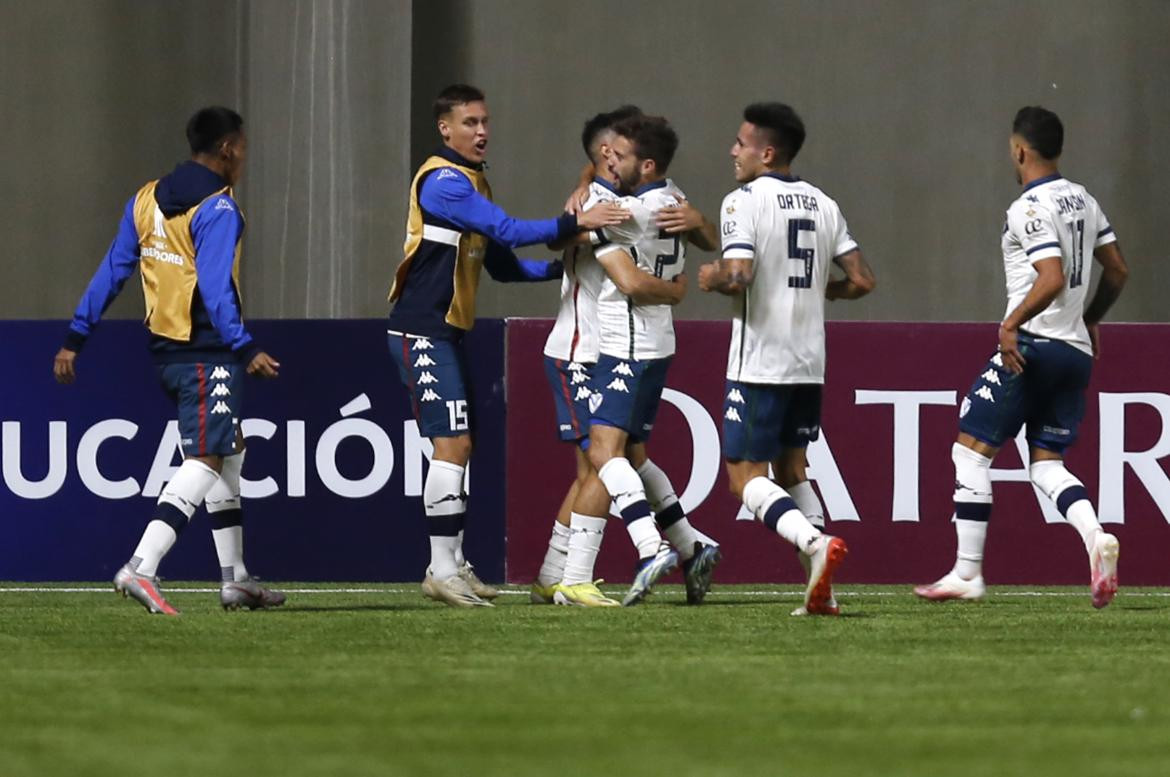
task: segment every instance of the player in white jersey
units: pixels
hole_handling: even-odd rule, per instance
[[[982,572],[983,549],[992,505],[990,466],[1000,447],[1025,427],[1029,446],[1031,479],[1079,532],[1089,555],[1092,604],[1096,608],[1106,607],[1117,593],[1118,538],[1103,531],[1084,487],[1063,465],[1063,454],[1076,438],[1093,359],[1099,350],[1098,325],[1123,288],[1128,272],[1111,226],[1094,198],[1080,185],[1063,178],[1056,167],[1063,146],[1063,127],[1057,115],[1040,107],[1024,107],[1015,116],[1010,143],[1012,159],[1023,193],[1008,209],[1002,242],[1009,305],[999,331],[999,348],[962,402],[958,438],[951,451],[955,467],[954,519],[958,543],[956,566],[937,582],[914,589],[919,596],[932,600],[979,599],[986,593]],[[1103,266],[1101,278],[1091,303],[1085,307],[1092,266],[1085,267],[1086,251]]]
[[[731,490],[756,518],[796,546],[810,575],[804,603],[794,614],[839,614],[831,589],[831,575],[847,553],[843,540],[823,534],[824,511],[807,477],[806,447],[819,436],[822,386],[825,374],[824,299],[856,299],[872,291],[875,281],[835,202],[816,187],[792,175],[791,164],[806,138],[803,123],[790,106],[774,102],[748,105],[731,152],[739,188],[726,196],[721,211],[722,259],[700,268],[699,288],[733,296],[734,315],[723,416],[723,449]],[[844,279],[829,280],[832,262],[845,271]],[[767,477],[771,463],[775,480]]]
[[[577,477],[564,499],[539,576],[532,586],[531,601],[586,606],[612,606],[618,603],[601,594],[592,580],[593,567],[602,539],[610,498],[585,453],[589,445],[591,391],[587,383],[600,354],[597,315],[598,297],[607,278],[606,270],[594,258],[594,251],[607,237],[599,231],[591,234],[589,244],[572,246],[566,252],[566,273],[562,288],[560,312],[545,347],[545,365],[557,410],[560,438],[577,444]],[[626,455],[634,463],[658,525],[672,538],[691,545],[683,548],[687,603],[700,604],[710,584],[710,573],[720,558],[716,544],[700,532],[692,530],[668,476],[646,455],[644,441],[631,441]],[[594,177],[589,185],[587,203],[617,199],[617,180],[608,165],[609,150],[614,140],[613,124],[642,112],[630,105],[607,114],[600,114],[586,123],[581,141],[591,161],[589,168]],[[681,198],[653,214],[658,230],[668,235],[672,245],[676,235],[707,249],[715,247],[715,228]],[[696,554],[693,544],[696,536],[702,546]]]

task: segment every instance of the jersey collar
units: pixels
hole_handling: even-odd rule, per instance
[[[668,184],[668,180],[664,178],[660,180],[645,184],[637,189],[633,193],[634,196],[640,196],[649,191],[659,188],[665,188]]]
[[[617,188],[609,181],[599,176],[595,176],[593,179],[593,183],[597,184],[609,191],[615,194],[619,194]]]
[[[435,153],[437,155],[455,164],[465,167],[480,171],[484,170],[484,164],[470,161],[446,145],[441,145]]]
[[[799,182],[801,179],[797,176],[790,176],[775,172],[767,172],[758,177],[769,177],[788,183],[792,183]]]
[[[1023,191],[1025,192],[1031,189],[1063,178],[1062,174],[1056,173],[1037,179],[1024,186]]]

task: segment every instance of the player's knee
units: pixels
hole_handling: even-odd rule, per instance
[[[592,469],[599,472],[601,469],[613,456],[603,445],[592,445],[587,453],[588,460]]]
[[[447,461],[464,467],[468,463],[472,450],[472,443],[469,435],[461,435],[454,437],[443,437],[434,439],[434,455],[441,460]]]

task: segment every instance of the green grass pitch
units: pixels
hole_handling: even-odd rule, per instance
[[[1165,590],[1124,590],[1108,610],[1093,611],[1086,590],[1042,589],[1038,594],[994,588],[984,603],[937,605],[916,601],[905,587],[845,587],[842,618],[790,618],[800,597],[790,588],[718,586],[702,608],[685,607],[680,589],[666,587],[637,609],[583,610],[531,605],[513,588],[494,610],[458,611],[424,601],[410,585],[372,585],[364,592],[323,591],[292,593],[282,611],[224,613],[214,593],[178,590],[207,584],[164,584],[183,617],[169,620],[107,593],[0,590],[0,777],[276,775],[496,775],[546,777],[569,775],[787,775],[816,777],[1170,775],[1170,597]]]

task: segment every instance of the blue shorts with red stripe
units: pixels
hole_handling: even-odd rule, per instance
[[[588,438],[590,426],[590,413],[589,401],[592,394],[590,387],[592,365],[544,356],[545,373],[552,391],[557,422],[559,438],[563,441],[576,442]]]
[[[459,436],[471,433],[473,421],[471,416],[472,404],[463,343],[390,332],[388,336],[389,350],[398,368],[400,377],[411,396],[412,410],[422,436],[429,438]]]
[[[181,447],[185,456],[229,456],[236,451],[235,443],[240,420],[244,390],[245,366],[229,361],[215,363],[182,363],[166,364],[159,367],[160,382],[168,395],[177,405]]]

